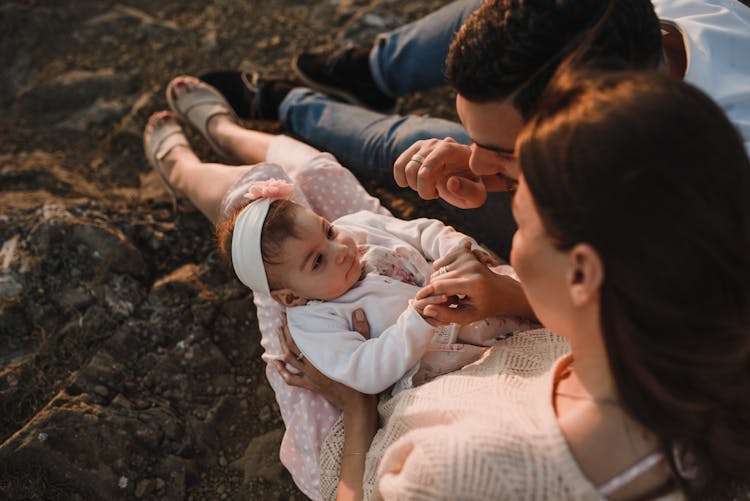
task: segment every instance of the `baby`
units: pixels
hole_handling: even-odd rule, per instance
[[[362,211],[341,217],[332,224],[308,209],[289,200],[294,190],[293,185],[283,180],[274,179],[253,183],[245,196],[253,202],[237,209],[224,224],[234,229],[224,237],[231,238],[231,261],[238,278],[256,293],[268,295],[287,308],[287,319],[291,335],[304,357],[325,375],[364,393],[378,393],[397,383],[394,392],[459,368],[477,359],[486,347],[494,343],[503,323],[506,333],[522,328],[506,320],[490,320],[463,326],[433,326],[421,311],[436,298],[414,300],[416,292],[424,286],[433,272],[430,262],[453,251],[470,245],[476,255],[487,261],[492,260],[471,238],[436,220],[426,219],[404,221],[391,216]],[[352,312],[362,308],[370,325],[371,339],[366,339],[351,326]],[[455,344],[456,338],[472,344]]]

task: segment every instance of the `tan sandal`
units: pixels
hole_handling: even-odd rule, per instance
[[[144,131],[143,142],[144,152],[147,159],[158,175],[164,186],[171,197],[173,208],[176,212],[178,204],[178,194],[170,184],[162,169],[161,162],[176,146],[190,146],[182,128],[176,120],[176,117],[167,111],[159,111],[151,115],[148,120],[147,125]],[[158,127],[148,127],[153,120],[171,118],[173,121],[169,121]]]
[[[218,90],[206,83],[194,77],[184,75],[174,78],[168,85],[166,91],[166,98],[171,110],[182,120],[198,131],[207,141],[215,152],[227,163],[236,163],[235,159],[226,153],[208,133],[207,126],[210,119],[217,115],[223,114],[227,115],[237,123],[239,119],[230,105]],[[197,84],[197,88],[176,98],[174,88],[177,82],[193,79]]]

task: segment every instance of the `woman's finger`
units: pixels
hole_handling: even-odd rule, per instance
[[[284,334],[284,330],[285,326],[282,326],[277,333],[282,357],[287,357],[290,353],[290,351],[285,338]]]
[[[304,359],[300,360],[291,352],[287,352],[277,359],[277,360],[282,363],[286,366],[290,366],[299,371],[304,373],[306,371],[307,367],[304,361]]]
[[[464,277],[450,277],[446,276],[431,283],[433,295],[458,296],[462,295],[467,296],[473,293],[472,286],[473,281]]]
[[[498,259],[490,254],[480,249],[476,249],[472,252],[479,262],[487,266],[498,266],[500,263]]]
[[[282,349],[281,360],[285,363],[304,373],[305,367],[305,362],[304,358],[299,358],[300,352],[295,345],[295,351],[291,350],[289,345],[291,338],[286,322],[284,322],[278,334],[280,344]]]
[[[308,383],[303,374],[293,374],[288,370],[283,362],[279,360],[275,360],[274,362],[276,370],[282,378],[288,385],[307,389],[312,391],[312,386]]]
[[[447,255],[434,262],[435,271],[430,276],[430,282],[431,282],[438,278],[445,278],[449,273],[461,270],[465,257],[459,253],[453,253],[448,255]]]
[[[465,305],[453,308],[443,305],[429,305],[425,308],[424,315],[442,324],[456,323],[461,325],[465,325],[479,319],[476,310],[470,306]]]
[[[418,299],[417,298],[412,302],[413,306],[418,312],[422,313],[425,309],[426,306],[433,304],[440,304],[447,303],[447,296],[443,295],[433,295]]]
[[[467,241],[462,248],[457,249],[439,258],[433,262],[433,269],[438,270],[442,267],[451,264],[459,259],[460,257],[472,252],[472,243]]]
[[[295,368],[301,363],[304,367],[304,358],[301,351],[294,341],[292,337],[286,321],[286,317],[284,317],[282,324],[281,333],[283,337],[282,345],[286,347],[286,349],[284,353],[285,357],[293,359],[297,362],[296,364],[292,363]]]
[[[353,312],[352,317],[353,330],[361,335],[366,339],[370,339],[370,327],[365,313],[362,308],[358,308]]]
[[[430,296],[434,294],[434,287],[430,284],[428,284],[428,285],[418,291],[415,297],[415,299],[422,299],[426,297]]]
[[[288,360],[285,360],[286,363],[297,370],[303,373],[307,372],[308,365],[306,362],[305,357],[301,358],[297,355],[292,354]]]
[[[288,325],[285,318],[282,324],[282,331],[284,338],[285,344],[291,353],[299,353],[299,350],[291,335]]]

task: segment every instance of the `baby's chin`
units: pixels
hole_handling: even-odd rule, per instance
[[[363,263],[360,257],[358,256],[354,259],[356,260],[356,264],[352,274],[354,277],[352,284],[352,286],[357,282],[364,278],[365,270]]]
[[[364,268],[364,267],[359,259],[356,259],[356,263],[353,266],[351,270],[347,274],[346,278],[347,282],[346,286],[346,290],[342,291],[342,295],[349,290],[355,286],[357,282],[361,280]]]

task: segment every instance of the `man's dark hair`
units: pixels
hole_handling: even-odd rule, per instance
[[[658,19],[649,0],[487,0],[469,17],[452,42],[446,62],[447,80],[462,97],[474,103],[510,99],[525,121],[535,112],[537,102],[561,62],[575,53],[576,63],[585,63],[591,66],[594,60],[632,69],[656,68],[662,59],[661,33]]]

